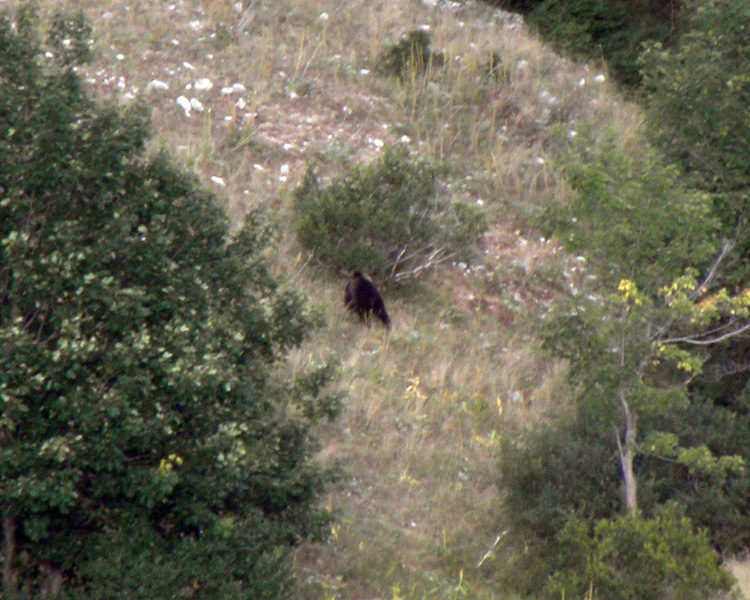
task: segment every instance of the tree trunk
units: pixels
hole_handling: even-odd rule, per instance
[[[16,548],[15,544],[16,540],[16,531],[17,525],[15,516],[4,514],[2,518],[3,553],[2,582],[2,588],[5,597],[11,600],[17,598],[17,587],[16,574],[13,565],[15,558]]]
[[[58,567],[54,566],[47,566],[43,569],[46,571],[46,576],[41,591],[42,597],[53,598],[58,597],[62,589],[64,578],[62,570]]]
[[[634,513],[637,509],[637,484],[634,472],[633,465],[636,448],[636,416],[630,409],[624,391],[620,391],[620,400],[623,410],[625,418],[625,430],[622,436],[617,431],[617,442],[624,487],[624,498],[626,507],[629,513]]]

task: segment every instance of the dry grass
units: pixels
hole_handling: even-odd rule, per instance
[[[744,560],[732,560],[728,561],[727,566],[728,569],[737,580],[743,598],[747,598],[750,597],[750,562],[746,559]]]
[[[425,155],[449,162],[460,175],[451,184],[452,194],[486,206],[493,225],[475,265],[449,265],[413,287],[386,294],[395,327],[389,336],[376,327],[368,331],[342,314],[342,283],[312,270],[288,231],[272,263],[279,274],[308,293],[329,323],[289,361],[297,369],[332,353],[342,362],[340,385],[347,393],[343,415],[322,431],[321,462],[340,462],[348,476],[326,499],[339,517],[328,545],[300,548],[296,556],[303,598],[499,598],[497,550],[503,543],[495,518],[498,495],[493,483],[499,436],[532,423],[567,404],[564,368],[541,356],[527,317],[556,295],[574,290],[585,275],[584,264],[532,232],[523,215],[550,195],[566,193],[549,166],[558,143],[548,130],[554,123],[572,132],[581,119],[620,129],[622,139],[634,139],[641,120],[635,109],[613,98],[605,74],[561,59],[532,38],[517,20],[482,6],[441,4],[434,8],[415,0],[255,0],[248,9],[227,0],[79,0],[94,25],[96,61],[83,70],[93,92],[127,101],[142,94],[153,108],[154,145],[167,147],[222,197],[233,220],[254,204],[266,204],[284,224],[289,220],[289,194],[312,159],[326,178],[377,156],[384,144],[404,142]],[[422,25],[429,28],[435,47],[446,52],[446,68],[401,83],[374,75],[375,60],[385,44]],[[493,52],[502,64],[498,77],[485,78],[484,69]],[[204,109],[187,112],[176,102],[178,96],[197,100]],[[71,6],[67,0],[45,0],[43,9]]]

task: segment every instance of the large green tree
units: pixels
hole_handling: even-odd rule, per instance
[[[715,212],[722,222],[726,238],[736,238],[737,243],[731,257],[736,263],[725,270],[729,281],[744,283],[747,278],[750,253],[750,161],[750,49],[750,5],[743,0],[690,0],[685,3],[684,15],[687,21],[682,34],[673,48],[666,50],[658,44],[653,44],[644,55],[642,61],[649,98],[651,129],[664,152],[690,175],[694,184],[712,195]]]
[[[331,372],[326,365],[290,380],[280,375],[284,353],[302,341],[312,322],[301,297],[280,287],[268,270],[264,252],[273,232],[257,212],[251,212],[234,235],[217,200],[161,153],[150,157],[144,150],[150,124],[143,106],[98,102],[88,96],[75,70],[88,57],[90,32],[82,15],[54,17],[43,40],[36,8],[27,4],[0,16],[0,499],[3,597],[8,599],[46,594],[85,598],[280,598],[287,585],[285,558],[294,543],[324,535],[327,518],[315,502],[327,476],[311,463],[310,423],[335,411],[336,400],[323,392]]]
[[[750,270],[750,121],[750,5],[742,0],[722,0],[696,1],[685,2],[684,14],[686,21],[684,31],[673,48],[666,50],[658,45],[652,45],[642,59],[649,102],[650,130],[663,151],[689,176],[692,184],[709,195],[728,250],[716,268],[715,283],[736,294],[746,289]],[[744,334],[727,337],[724,343],[716,345],[706,363],[703,374],[694,384],[693,389],[719,405],[731,407],[750,379],[750,366],[746,358],[750,349],[750,337]],[[741,401],[737,410],[743,410]]]
[[[712,542],[728,546],[746,538],[747,507],[739,492],[747,488],[743,444],[725,443],[688,416],[700,409],[715,422],[731,415],[709,410],[694,390],[705,363],[717,347],[743,339],[748,330],[750,295],[722,288],[722,270],[734,248],[732,241],[715,242],[721,224],[712,211],[709,195],[686,184],[678,169],[667,164],[646,141],[632,138],[625,143],[605,132],[580,127],[567,153],[559,163],[573,193],[545,208],[543,223],[571,249],[588,257],[589,280],[544,318],[544,336],[547,348],[567,360],[576,410],[574,418],[529,433],[507,444],[500,469],[509,526],[535,557],[529,562],[538,578],[528,581],[528,589],[539,589],[553,572],[553,594],[582,595],[590,585],[603,585],[609,577],[589,568],[609,552],[610,543],[626,541],[627,535],[610,540],[600,534],[611,526],[634,535],[637,545],[614,549],[625,556],[622,561],[597,566],[617,572],[614,580],[625,580],[648,559],[650,542],[638,533],[667,526],[657,508],[672,499],[698,526],[709,530]],[[708,570],[703,574],[720,588],[728,583],[717,571],[705,538],[688,536],[689,526],[675,529],[659,550],[676,562],[688,537]],[[564,531],[578,520],[584,522],[577,558],[565,561]],[[707,497],[721,514],[700,507]],[[680,586],[689,582],[692,574],[682,573]]]

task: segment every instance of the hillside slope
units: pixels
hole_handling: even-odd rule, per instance
[[[86,81],[98,94],[127,104],[142,96],[152,109],[155,145],[166,147],[222,198],[235,221],[250,205],[265,204],[284,226],[274,265],[280,275],[307,293],[326,321],[314,339],[290,358],[289,371],[332,354],[342,363],[340,387],[346,394],[342,416],[321,432],[320,460],[341,466],[344,476],[327,498],[338,519],[327,545],[301,548],[296,555],[302,598],[398,598],[501,597],[503,532],[497,521],[500,499],[493,480],[500,434],[524,427],[567,405],[563,367],[539,355],[530,317],[557,294],[575,293],[586,268],[583,257],[566,257],[554,242],[539,237],[527,226],[527,214],[552,194],[564,198],[568,191],[549,167],[563,136],[576,136],[576,124],[584,120],[633,140],[641,121],[637,109],[616,99],[604,74],[554,55],[528,34],[519,18],[472,3],[414,0],[292,0],[283,3],[260,0],[234,4],[225,0],[172,0],[129,3],[124,0],[79,1],[94,26],[96,61],[85,69]],[[454,174],[443,192],[484,207],[492,224],[474,264],[444,264],[421,281],[384,293],[394,323],[391,335],[376,327],[367,331],[341,309],[344,279],[320,273],[295,244],[290,222],[290,195],[311,160],[325,180],[377,157],[385,145],[403,143],[430,158],[448,162]],[[400,82],[375,75],[375,60],[384,47],[416,28],[426,29],[447,58],[444,69]],[[45,0],[43,11],[70,5],[62,0]],[[484,74],[492,56],[495,74]]]

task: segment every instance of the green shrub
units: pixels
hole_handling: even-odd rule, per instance
[[[487,220],[478,207],[459,201],[447,201],[439,196],[437,181],[441,169],[407,150],[403,145],[386,149],[380,159],[373,164],[355,167],[323,188],[314,169],[310,167],[294,194],[297,236],[302,246],[311,251],[319,262],[335,270],[361,270],[397,280],[417,275],[431,266],[448,259],[464,259],[470,255],[474,240],[486,230]]]
[[[750,516],[746,508],[750,490],[750,473],[745,469],[728,477],[716,477],[709,473],[691,472],[684,464],[648,456],[643,468],[648,470],[649,484],[646,499],[649,503],[671,501],[678,502],[693,523],[707,531],[712,543],[730,555],[741,553],[750,543]],[[750,388],[739,394],[722,392],[719,401],[706,397],[712,390],[700,386],[693,390],[691,403],[656,416],[653,422],[643,422],[644,427],[650,430],[679,432],[680,445],[706,446],[715,456],[740,456],[750,465],[750,451],[746,433],[750,428]]]
[[[543,587],[557,553],[555,538],[574,514],[589,523],[615,515],[623,508],[619,489],[619,469],[609,430],[586,425],[583,419],[577,422],[562,419],[557,423],[538,427],[517,438],[509,436],[503,440],[498,467],[498,487],[501,491],[501,528],[509,530],[504,542],[508,553],[502,574],[511,586],[523,594],[535,594]]]
[[[601,520],[592,528],[577,518],[571,518],[558,536],[560,569],[550,577],[546,590],[549,598],[600,598],[610,600],[653,600],[663,598],[675,600],[701,600],[714,597],[720,592],[726,592],[732,587],[733,577],[717,564],[717,556],[710,547],[704,532],[694,532],[690,520],[682,515],[672,506],[661,511],[651,520],[637,514],[622,515],[608,520]]]
[[[643,19],[635,18],[633,9],[623,3],[599,0],[547,0],[531,13],[529,20],[553,45],[576,58],[595,59],[602,57],[606,60],[611,71],[619,81],[634,87],[641,83],[637,61],[642,43],[650,39],[666,41],[670,31],[669,24],[656,13]]]
[[[306,338],[312,322],[303,298],[282,288],[272,276],[265,257],[273,232],[258,211],[251,211],[234,236],[220,203],[192,175],[177,168],[165,153],[150,157],[144,150],[150,125],[144,106],[97,102],[87,95],[75,68],[87,55],[91,35],[82,14],[55,17],[43,42],[36,7],[26,4],[11,15],[0,10],[0,428],[0,512],[2,523],[3,598],[58,596],[83,599],[140,598],[272,599],[287,596],[287,566],[290,549],[303,540],[324,538],[329,516],[317,503],[328,475],[312,463],[311,425],[335,411],[337,400],[322,392],[332,375],[327,366],[286,383],[277,376],[277,364]]]
[[[388,76],[398,77],[405,80],[411,73],[421,73],[428,72],[434,67],[439,67],[444,64],[445,58],[443,52],[433,52],[431,48],[431,39],[428,33],[420,28],[409,33],[396,43],[391,45],[380,54],[376,61],[376,72]]]

